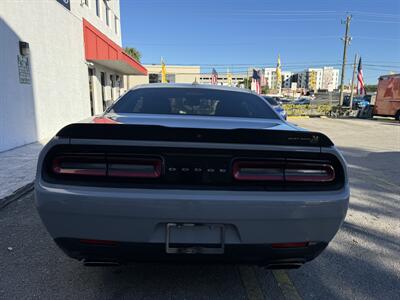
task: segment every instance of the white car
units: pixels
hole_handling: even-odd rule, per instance
[[[310,132],[286,123],[263,98],[247,90],[215,86],[195,85],[151,84],[128,91],[100,117],[95,117],[89,122],[72,124],[64,128],[44,147],[39,158],[35,188],[37,208],[44,224],[56,243],[71,257],[82,261],[87,265],[117,264],[132,261],[195,261],[245,263],[259,264],[272,268],[296,268],[320,254],[336,234],[345,217],[349,200],[349,187],[345,161],[328,137],[320,133]]]

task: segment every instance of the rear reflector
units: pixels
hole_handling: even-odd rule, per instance
[[[159,178],[161,175],[161,167],[162,163],[161,159],[130,159],[110,158],[108,161],[108,176],[115,177],[120,177],[143,178]]]
[[[272,248],[303,248],[308,246],[309,242],[292,242],[290,243],[276,243],[272,244]]]
[[[297,160],[289,161],[280,160],[274,161],[245,161],[238,160],[233,163],[232,171],[234,179],[242,181],[270,181],[303,182],[317,182],[321,183],[330,182],[335,179],[335,172],[333,166],[324,162],[323,163],[319,162]]]

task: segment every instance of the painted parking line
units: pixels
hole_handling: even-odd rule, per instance
[[[272,272],[277,282],[279,287],[284,295],[285,299],[290,300],[300,300],[302,299],[299,294],[294,285],[287,274],[284,270],[273,270]]]
[[[239,269],[240,276],[247,294],[247,298],[250,300],[259,300],[266,299],[266,298],[263,293],[257,278],[256,271],[255,273],[254,267],[245,265],[239,265],[238,269]]]

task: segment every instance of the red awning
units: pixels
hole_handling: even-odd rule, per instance
[[[91,61],[126,75],[147,75],[147,69],[133,58],[124,52],[122,48],[110,39],[91,24],[87,20],[83,19],[83,27],[85,50],[85,57],[87,61]]]

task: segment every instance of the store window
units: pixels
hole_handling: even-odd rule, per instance
[[[161,76],[160,74],[156,74],[152,73],[154,74],[149,74],[149,83],[157,83],[161,82]]]

